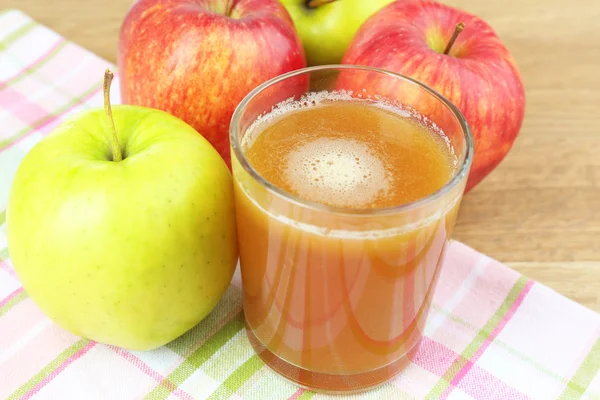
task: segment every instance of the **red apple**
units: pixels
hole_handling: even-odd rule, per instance
[[[411,77],[430,86],[446,97],[460,109],[472,130],[475,143],[474,160],[466,190],[470,190],[495,168],[509,151],[520,129],[524,116],[525,97],[523,84],[514,59],[490,26],[478,17],[457,9],[428,0],[411,0],[392,3],[368,19],[355,36],[343,58],[342,63],[378,67]],[[446,55],[445,51],[460,22],[464,24],[464,31],[460,32]],[[378,82],[369,82],[372,89]]]
[[[138,0],[130,9],[121,28],[118,52],[118,64],[121,86],[121,96],[124,103],[145,106],[164,110],[187,122],[208,139],[226,161],[230,164],[228,131],[230,119],[236,106],[248,92],[261,83],[273,77],[292,70],[305,67],[306,63],[302,45],[287,11],[277,0]]]

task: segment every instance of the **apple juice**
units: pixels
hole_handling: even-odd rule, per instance
[[[286,104],[256,120],[241,139],[241,148],[250,165],[273,187],[313,206],[310,210],[282,198],[270,188],[257,186],[236,170],[240,166],[234,161],[237,224],[244,292],[244,308],[249,338],[263,359],[274,369],[304,386],[329,390],[344,390],[372,385],[395,374],[406,361],[405,355],[415,348],[420,339],[442,254],[453,226],[458,204],[453,204],[435,218],[420,222],[420,215],[404,216],[401,223],[394,217],[376,216],[377,211],[413,202],[437,191],[451,179],[457,167],[457,159],[449,142],[440,130],[423,122],[415,115],[385,103],[363,100],[343,100],[320,93],[313,100]],[[343,213],[356,214],[352,220],[340,218]]]

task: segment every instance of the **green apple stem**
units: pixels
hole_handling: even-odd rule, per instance
[[[307,7],[311,9],[314,9],[326,4],[332,3],[338,0],[311,0],[307,2]]]
[[[461,22],[456,25],[455,30],[446,47],[443,53],[447,55],[450,51],[456,40],[465,27],[464,23]]]
[[[117,162],[122,160],[121,149],[118,140],[116,129],[114,122],[110,101],[110,87],[114,76],[112,72],[108,69],[106,69],[104,76],[103,92],[104,96],[104,107],[108,122],[112,131],[111,144],[112,153],[113,157],[113,161]]]

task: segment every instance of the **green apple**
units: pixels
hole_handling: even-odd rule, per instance
[[[291,16],[297,31],[303,43],[308,65],[339,64],[347,47],[362,24],[372,15],[394,0],[280,0]]]
[[[215,149],[189,125],[168,113],[148,108],[129,106],[115,106],[112,115],[108,97],[112,74],[108,70],[105,79],[105,113],[101,108],[85,111],[72,117],[34,147],[19,166],[10,191],[7,215],[7,231],[10,254],[16,271],[24,287],[33,300],[52,320],[73,333],[100,342],[137,350],[153,349],[175,339],[201,321],[214,307],[230,283],[237,260],[232,179],[228,168]]]

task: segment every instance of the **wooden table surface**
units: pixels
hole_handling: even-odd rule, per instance
[[[457,239],[507,264],[522,273],[595,310],[600,312],[600,0],[572,0],[566,3],[562,0],[444,0],[449,4],[462,8],[480,16],[491,24],[512,52],[520,67],[526,87],[527,103],[524,125],[512,150],[500,166],[481,184],[465,197],[455,234]],[[131,2],[122,0],[0,0],[0,8],[19,8],[40,22],[112,62],[116,62],[116,49],[119,26]]]

